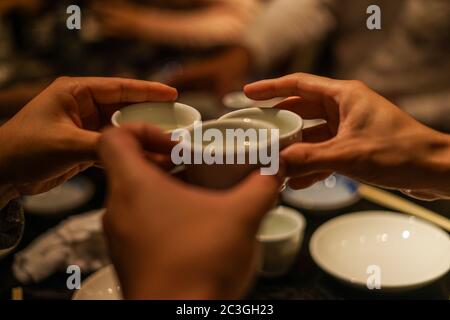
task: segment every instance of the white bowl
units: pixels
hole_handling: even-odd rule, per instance
[[[116,275],[113,265],[108,265],[99,270],[90,276],[81,284],[81,288],[74,293],[72,300],[123,300],[119,282]]]
[[[332,219],[319,227],[312,236],[310,244],[310,250],[312,257],[319,267],[336,278],[354,286],[369,288],[377,279],[381,290],[394,291],[417,288],[426,285],[446,274],[450,267],[450,239],[447,233],[432,224],[416,218],[398,213],[383,211],[365,211],[345,215]]]
[[[140,103],[127,106],[115,112],[112,116],[111,121],[114,126],[119,127],[119,126],[127,123],[142,122],[156,126],[165,131],[169,132],[179,128],[183,128],[191,126],[196,121],[200,121],[201,117],[200,113],[192,107],[178,102],[173,103],[153,102],[148,102],[146,103]]]
[[[271,108],[249,108],[233,111],[226,114],[219,118],[219,120],[234,119],[243,119],[247,121],[252,120],[258,120],[267,122],[279,129],[280,149],[284,148],[291,144],[302,141],[302,130],[304,123],[303,119],[298,115],[290,111],[286,110]]]
[[[335,174],[323,181],[318,182],[308,188],[297,190],[287,188],[283,191],[282,196],[283,201],[292,206],[297,208],[311,210],[326,213],[334,213],[334,210],[345,208],[359,201],[360,197],[357,183],[342,176]]]

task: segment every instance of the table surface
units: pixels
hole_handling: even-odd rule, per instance
[[[362,200],[352,206],[340,211],[321,214],[301,210],[307,220],[307,226],[303,243],[296,262],[290,272],[285,276],[273,279],[258,279],[247,298],[254,299],[388,299],[450,299],[450,273],[437,281],[420,289],[392,294],[388,294],[381,291],[364,289],[356,289],[339,282],[326,274],[317,267],[309,255],[308,245],[310,237],[316,228],[327,220],[340,214],[357,211],[386,209],[366,201]],[[23,239],[16,251],[23,249],[35,238],[64,219],[71,215],[102,207],[104,199],[105,179],[102,171],[98,169],[90,169],[83,174],[94,181],[97,187],[96,194],[90,202],[76,211],[57,216],[47,217],[26,214],[27,222]],[[53,276],[37,284],[23,286],[24,299],[70,299],[73,292],[66,288],[66,274],[62,273]],[[10,255],[0,262],[0,299],[10,299],[12,287],[22,286],[14,279],[11,268],[13,255]],[[450,211],[450,201],[422,202],[417,202],[437,212],[448,215]]]

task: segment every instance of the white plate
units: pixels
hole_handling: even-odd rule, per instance
[[[310,250],[312,257],[320,268],[340,280],[353,285],[367,288],[368,280],[373,281],[378,278],[382,290],[402,290],[416,288],[427,284],[439,278],[447,273],[450,267],[450,238],[443,230],[427,222],[403,214],[384,211],[365,211],[345,215],[332,219],[319,227],[312,236],[310,244]]]
[[[26,211],[34,214],[47,215],[58,214],[72,210],[73,210],[87,203],[92,197],[95,191],[95,188],[93,184],[88,178],[82,176],[78,176],[47,192],[37,195],[24,197],[23,205]]]
[[[351,205],[357,202],[360,198],[357,190],[359,185],[355,182],[339,175],[333,175],[323,181],[321,181],[308,188],[297,190],[286,188],[282,194],[283,200],[288,204],[297,208],[304,209],[322,211],[337,210]]]
[[[74,300],[122,300],[122,294],[120,289],[120,285],[118,280],[114,269],[112,265],[108,265],[99,270],[87,278],[86,280],[82,282],[80,289],[76,291],[72,298]]]

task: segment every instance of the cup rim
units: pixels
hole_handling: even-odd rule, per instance
[[[295,128],[284,134],[279,136],[280,140],[287,138],[302,130],[304,125],[303,118],[297,114],[288,110],[283,109],[271,108],[266,108],[253,107],[232,111],[220,117],[218,120],[233,119],[237,119],[236,115],[245,114],[252,111],[271,112],[275,110],[288,114],[292,117],[297,118],[297,124]],[[253,120],[259,120],[258,118]],[[261,120],[259,121],[265,121]]]
[[[193,125],[194,121],[201,121],[201,115],[199,111],[193,107],[189,105],[179,102],[163,102],[153,101],[149,101],[147,102],[143,102],[131,104],[123,107],[117,110],[112,114],[111,118],[111,122],[114,127],[121,127],[121,124],[118,122],[118,118],[121,114],[123,109],[124,109],[141,105],[148,105],[148,107],[152,107],[152,105],[154,106],[157,104],[165,104],[173,108],[177,106],[181,107],[187,110],[193,114],[195,119],[194,120],[191,124],[187,126],[181,128],[188,128]],[[174,130],[166,130],[163,132],[169,133],[177,129],[172,129]]]
[[[296,224],[294,228],[288,231],[274,235],[263,235],[257,234],[256,237],[259,243],[269,243],[281,241],[291,238],[294,235],[298,233],[302,233],[306,227],[306,219],[299,211],[289,207],[283,206],[278,206],[270,211],[266,215],[272,214],[273,215],[282,215],[288,217],[291,221],[295,221]],[[281,209],[283,212],[276,212]]]
[[[249,122],[237,117],[236,119],[227,119],[219,120],[221,119],[210,120],[202,122],[202,130],[204,130],[205,126],[210,127],[217,123],[222,124],[226,123],[231,124],[240,124]],[[278,128],[269,122],[264,121],[256,119],[251,119],[252,122],[258,124],[261,128],[272,129],[276,129]],[[254,149],[259,147],[257,146],[250,146],[249,149],[234,148],[234,154],[237,155],[249,152]],[[191,147],[193,144],[187,141],[183,140],[180,143],[184,145],[186,149],[192,151]],[[187,130],[191,134],[193,134],[194,125],[185,128],[175,129],[178,130]],[[194,153],[198,149],[194,147]],[[201,153],[203,150],[201,147]]]

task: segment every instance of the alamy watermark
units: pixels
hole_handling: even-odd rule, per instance
[[[80,30],[81,28],[81,10],[79,6],[77,5],[71,5],[67,7],[66,12],[69,16],[66,20],[66,27],[70,30]]]
[[[366,270],[366,272],[369,276],[367,279],[366,284],[368,289],[371,290],[377,289],[381,289],[381,268],[377,265],[369,265]]]
[[[66,270],[66,273],[69,274],[69,275],[66,281],[66,285],[69,290],[79,290],[81,287],[81,268],[77,265],[69,265]]]
[[[381,30],[381,8],[377,5],[371,5],[367,7],[366,13],[371,15],[367,18],[366,23],[367,29],[372,30]]]
[[[366,20],[366,25],[367,29],[372,30],[381,30],[381,8],[377,5],[369,5],[366,10],[366,14],[370,15]],[[77,5],[71,5],[67,7],[66,12],[69,15],[66,20],[66,27],[70,30],[81,30],[81,8]]]
[[[239,128],[229,128],[225,129],[211,128],[204,130],[201,121],[196,121],[191,130],[185,129],[178,129],[172,132],[171,141],[182,141],[172,149],[171,156],[171,160],[175,165],[198,164],[205,164],[209,165],[216,164],[242,164],[261,165],[260,172],[263,175],[276,175],[279,170],[279,129],[269,128],[249,128],[245,129]]]

